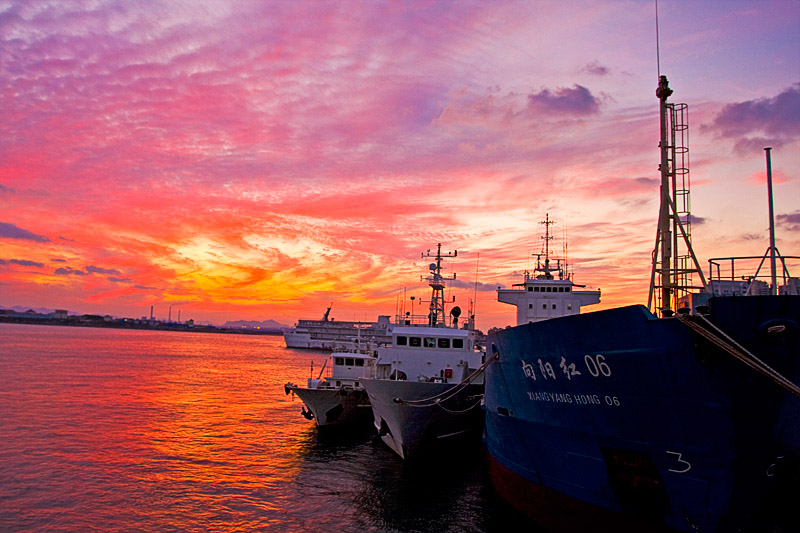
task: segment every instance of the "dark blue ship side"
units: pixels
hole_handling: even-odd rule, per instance
[[[797,455],[800,450],[800,399],[691,330],[676,318],[657,318],[640,305],[516,326],[492,334],[487,344],[500,358],[488,367],[486,379],[486,433],[494,486],[513,503],[543,523],[578,528],[582,525],[606,526],[611,530],[667,527],[683,531],[736,531],[745,526],[758,526],[773,518],[782,497],[787,502],[790,495],[775,493],[800,477]],[[800,296],[762,296],[711,299],[707,319],[780,374],[800,383]],[[800,517],[798,509],[786,509]]]
[[[544,274],[527,279],[522,289],[498,290],[499,300],[518,305],[518,325],[488,335],[485,389],[486,435],[492,485],[505,499],[553,531],[698,531],[703,532],[800,531],[800,280],[789,275],[787,261],[797,262],[800,257],[780,256],[775,245],[769,147],[766,151],[770,210],[770,245],[764,256],[710,259],[710,278],[707,282],[691,246],[686,105],[666,103],[672,91],[662,75],[656,92],[661,104],[661,199],[648,306],[632,306],[584,314],[572,314],[579,305],[566,281],[556,282],[546,267]],[[740,264],[760,260],[757,267],[745,277]],[[570,315],[557,317],[528,313],[529,308]],[[765,264],[770,264],[769,276],[760,272]]]

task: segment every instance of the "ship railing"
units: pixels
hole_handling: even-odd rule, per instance
[[[410,326],[425,327],[429,326],[429,319],[428,314],[416,314],[412,315],[410,313],[404,316],[399,314],[395,318],[395,324],[402,326]],[[449,316],[443,325],[441,322],[437,322],[437,327],[452,327],[452,320]],[[460,328],[463,324],[464,318],[460,317],[458,324]]]
[[[713,258],[709,259],[709,271],[708,286],[709,292],[715,292],[722,282],[741,282],[748,285],[747,295],[752,295],[759,285],[768,287],[772,284],[773,275],[771,265],[771,255],[768,250],[767,254],[760,256],[741,256]],[[791,295],[800,288],[800,279],[791,275],[790,269],[797,274],[800,270],[800,256],[790,256],[775,254],[775,282],[778,287],[785,287]]]

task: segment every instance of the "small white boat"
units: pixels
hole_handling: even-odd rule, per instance
[[[304,403],[301,413],[310,420],[314,420],[318,427],[363,422],[368,423],[372,414],[368,397],[363,386],[363,379],[375,376],[376,358],[374,352],[366,351],[364,352],[340,352],[332,353],[323,366],[317,378],[309,377],[306,388],[289,382],[284,387],[286,394],[295,393]],[[327,367],[330,371],[329,375],[322,377]]]

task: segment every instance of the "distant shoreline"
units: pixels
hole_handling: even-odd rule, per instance
[[[80,319],[71,317],[66,319],[36,318],[8,317],[0,316],[0,323],[29,325],[64,326],[136,330],[171,331],[203,333],[237,334],[252,335],[269,335],[274,336],[283,335],[283,330],[276,330],[234,329],[203,325],[188,325],[176,323],[127,323],[99,321],[81,321]]]

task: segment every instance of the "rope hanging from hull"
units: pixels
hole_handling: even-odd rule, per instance
[[[800,397],[800,387],[789,380],[743,347],[703,315],[695,315],[694,319],[688,315],[676,314],[675,318],[680,322],[703,337],[733,356],[746,365],[760,373],[795,396]],[[702,320],[705,324],[700,324],[697,320]]]
[[[484,362],[479,368],[474,371],[464,380],[454,387],[428,398],[416,400],[404,400],[401,398],[392,398],[393,403],[407,405],[411,407],[429,407],[448,400],[460,392],[479,376],[484,371],[491,361],[499,356],[495,353]]]

